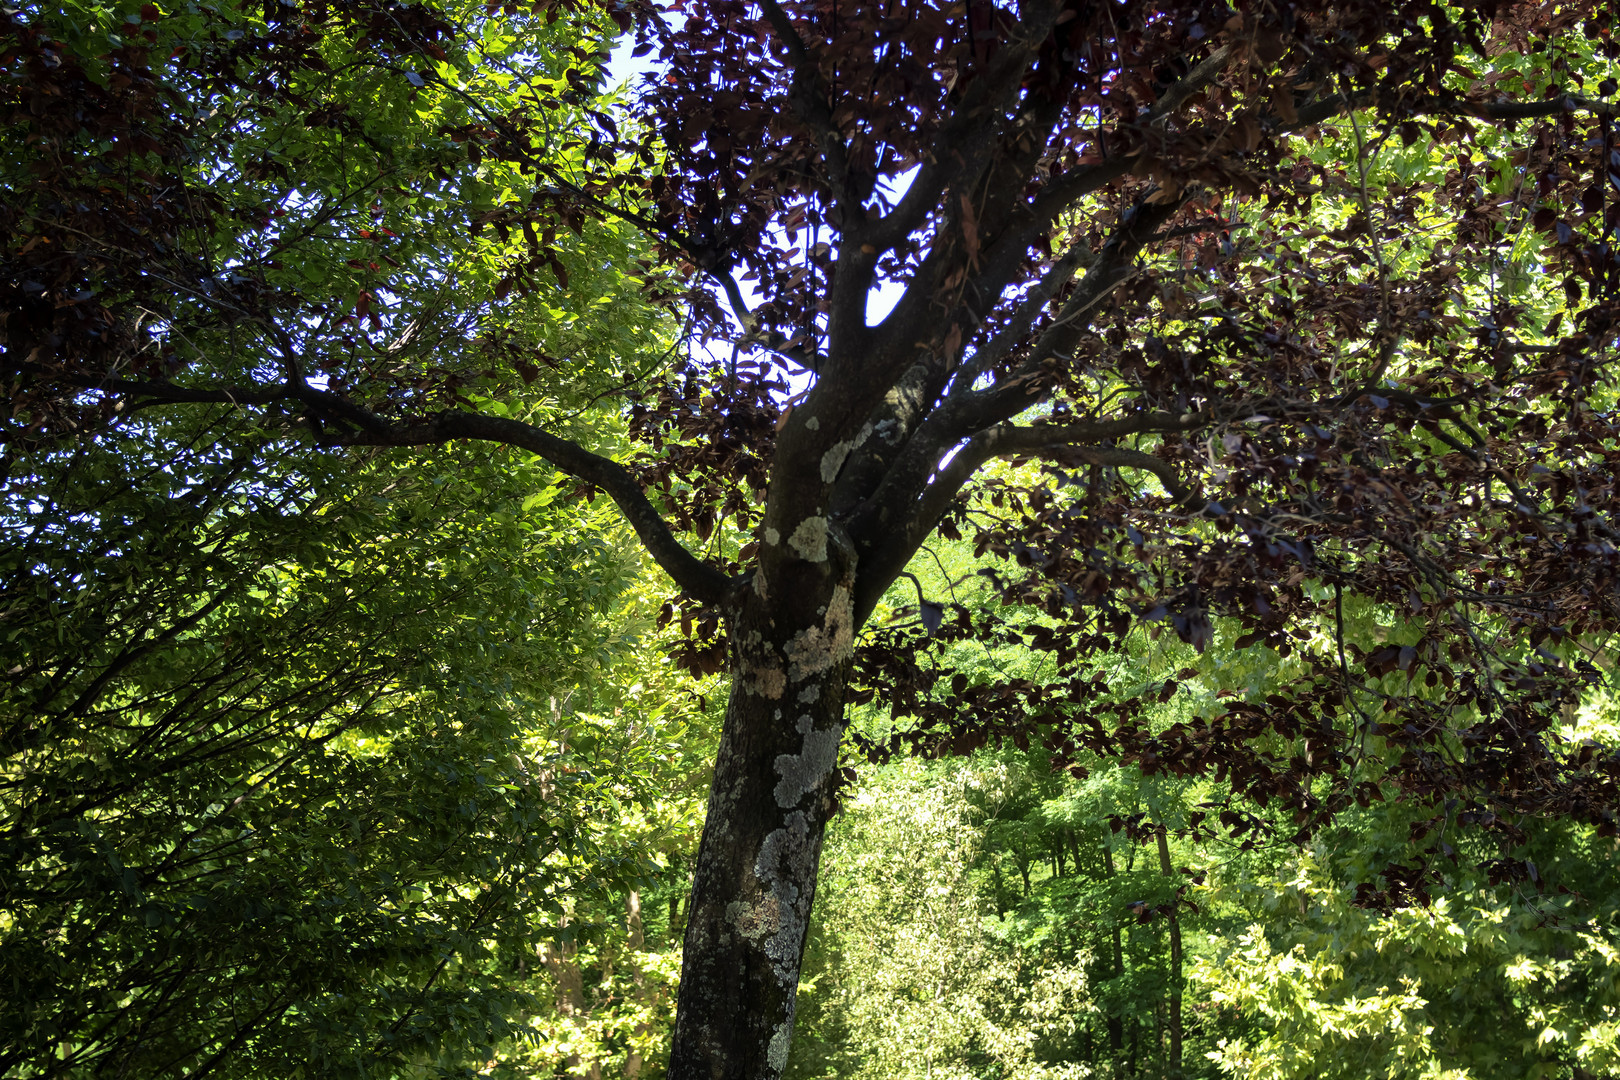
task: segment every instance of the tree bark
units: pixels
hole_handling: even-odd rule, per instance
[[[832,811],[836,767],[845,724],[843,708],[852,652],[854,560],[850,545],[835,535],[795,544],[800,559],[762,559],[761,569],[731,602],[732,684],[688,907],[677,1023],[671,1046],[670,1080],[775,1080],[786,1066],[798,979],[826,823]]]

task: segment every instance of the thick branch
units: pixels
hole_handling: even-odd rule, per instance
[[[1028,387],[1041,377],[1047,359],[1070,350],[1089,326],[1092,311],[1129,276],[1137,256],[1164,223],[1171,219],[1191,194],[1185,191],[1180,198],[1160,204],[1139,205],[1127,214],[1119,229],[1110,237],[1071,296],[1025,358],[1011,374],[984,391],[973,391],[971,386],[958,386],[951,395],[961,401],[961,415],[956,436],[1009,419],[1033,403]],[[986,357],[986,366],[995,364],[997,357]]]
[[[1194,94],[1210,85],[1224,69],[1234,53],[1235,46],[1229,44],[1216,49],[1210,56],[1193,67],[1178,81],[1164,90],[1140,123],[1151,124],[1167,116],[1181,106]]]
[[[1609,103],[1578,95],[1565,94],[1534,102],[1499,101],[1487,103],[1462,100],[1433,98],[1416,102],[1397,100],[1381,110],[1404,116],[1464,116],[1487,120],[1516,120],[1541,118],[1581,111],[1612,118],[1620,118],[1620,102]],[[1286,124],[1273,117],[1265,118],[1276,133],[1297,132],[1343,115],[1356,108],[1380,110],[1382,105],[1371,91],[1351,95],[1329,94],[1315,99],[1297,110],[1297,119]]]
[[[973,357],[955,377],[955,386],[968,388],[991,369],[996,361],[1010,351],[1027,336],[1041,312],[1057,292],[1093,254],[1086,246],[1076,243],[1044,273],[1039,281],[1030,289],[1004,327],[974,352]]]
[[[865,297],[873,284],[876,261],[936,214],[942,214],[946,225],[942,233],[958,233],[963,214],[987,214],[993,222],[1007,215],[985,204],[1020,201],[1024,180],[1041,156],[1045,133],[1059,120],[1063,104],[1056,98],[1035,112],[1015,107],[1040,45],[1051,35],[1061,4],[1027,5],[1020,31],[1002,45],[984,72],[977,73],[931,140],[933,148],[897,206],[884,216],[864,221],[852,217],[845,225],[845,240],[830,304],[830,327],[864,333]],[[935,247],[878,333],[893,342],[911,340],[913,328],[934,320],[927,300],[935,295],[938,281],[961,251],[949,242]],[[1000,162],[1014,173],[1001,185],[990,176],[1007,141],[1024,128],[1023,162]],[[988,235],[1001,231],[1001,225],[981,221],[978,227]],[[998,294],[1006,281],[998,281],[988,293]],[[1009,272],[1023,258],[1007,261]]]
[[[1002,441],[1003,445],[994,452],[1002,457],[1026,454],[1089,464],[1138,469],[1151,472],[1177,503],[1189,507],[1196,505],[1199,497],[1198,492],[1184,483],[1172,466],[1155,456],[1128,447],[1074,445],[1059,439],[1054,441],[1041,438],[1049,428],[1018,428]]]
[[[931,144],[941,152],[924,162],[904,196],[888,214],[850,230],[849,237],[856,245],[865,244],[882,251],[893,247],[925,223],[946,191],[957,188],[964,177],[973,174],[968,157],[961,152],[961,147],[989,148],[1021,86],[1029,63],[1059,13],[1058,5],[1048,5],[1041,16],[1047,22],[1040,36],[1028,35],[1002,43],[986,70],[977,74],[952,108],[951,114],[934,135]]]
[[[850,520],[850,532],[862,554],[863,565],[874,564],[884,589],[931,530],[955,494],[955,488],[941,496],[942,485],[959,487],[985,459],[974,460],[975,447],[986,447],[1014,431],[1004,423],[1044,398],[1041,361],[1059,346],[1049,328],[1031,357],[993,387],[976,392],[968,380],[954,388],[944,404],[917,428],[879,484]],[[1144,243],[1179,208],[1177,203],[1138,207],[1111,236],[1059,316],[1058,328],[1067,323],[1062,341],[1078,335],[1089,322],[1084,315],[1124,279]],[[1112,420],[1053,425],[1050,439],[1097,443],[1154,430],[1182,430],[1204,422],[1199,416],[1152,413]],[[946,453],[968,439],[944,470],[938,465]],[[954,481],[950,480],[971,463],[971,470]],[[983,362],[987,371],[997,358],[988,357]]]
[[[1488,103],[1462,101],[1421,105],[1415,111],[1443,115],[1464,115],[1493,120],[1509,120],[1541,118],[1571,112],[1583,111],[1612,118],[1620,117],[1620,103],[1603,101],[1572,94],[1566,94],[1535,102],[1500,101]]]
[[[318,414],[348,422],[358,431],[325,435],[322,440],[330,445],[402,447],[439,444],[459,438],[498,443],[529,451],[569,475],[601,489],[613,500],[650,555],[681,589],[703,602],[722,601],[731,581],[725,574],[696,557],[682,545],[631,474],[624,466],[528,423],[452,409],[423,419],[389,420],[340,395],[304,386],[245,391],[234,389],[203,390],[130,380],[113,380],[102,388],[139,397],[142,404],[180,403],[267,404],[277,400],[296,400]]]
[[[1053,220],[1077,199],[1099,190],[1128,172],[1135,159],[1122,156],[1077,167],[1048,181],[1032,203],[1030,219],[1024,230],[1030,236]],[[1223,71],[1232,55],[1232,46],[1226,46],[1217,50],[1162,93],[1151,109],[1137,122],[1137,126],[1150,126],[1164,119],[1194,94],[1210,85]]]
[[[1124,177],[1137,159],[1123,156],[1084,165],[1046,181],[1033,201],[1025,202],[1021,193],[1030,168],[1043,156],[1042,139],[1034,138],[1026,160],[1009,162],[1015,173],[1004,184],[991,177],[991,192],[1000,191],[1005,208],[1000,215],[986,214],[979,227],[995,237],[984,253],[981,270],[969,280],[969,290],[977,297],[988,299],[992,308],[1023,265],[1030,246],[1076,201]],[[1153,106],[1132,125],[1138,128],[1157,127],[1198,92],[1208,87],[1225,70],[1233,55],[1233,46],[1220,47],[1162,93]],[[1033,118],[1029,126],[1032,132],[1046,132],[1056,123],[1059,113]]]
[[[822,155],[827,164],[835,200],[846,213],[854,216],[858,208],[849,193],[849,168],[844,138],[834,122],[818,64],[786,13],[775,0],[761,0],[761,7],[772,28],[785,45],[794,74],[792,99],[799,116],[814,128]]]
[[[1003,423],[984,429],[963,444],[918,496],[902,504],[898,514],[892,513],[893,504],[877,507],[866,523],[866,543],[856,592],[857,620],[865,620],[883,593],[936,526],[957,495],[977,471],[991,458],[1022,455],[1055,456],[1060,454],[1091,463],[1143,469],[1153,472],[1173,498],[1185,505],[1196,501],[1196,493],[1185,485],[1167,463],[1134,449],[1098,444],[1137,434],[1191,430],[1208,422],[1208,413],[1176,414],[1155,412],[1108,419],[1026,427]]]
[[[344,441],[364,445],[402,446],[435,444],[459,437],[499,443],[530,451],[569,475],[599,487],[610,496],[653,558],[685,592],[704,602],[718,602],[725,596],[730,580],[724,573],[697,558],[680,543],[629,471],[617,463],[525,422],[461,411],[446,411],[424,421],[394,423],[387,434],[366,433]]]

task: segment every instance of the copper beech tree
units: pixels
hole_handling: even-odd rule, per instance
[[[468,222],[513,238],[516,252],[453,333],[442,275],[418,274],[363,293],[355,311],[312,310],[258,261],[199,270],[188,216],[232,213],[207,201],[207,162],[165,150],[164,124],[185,124],[143,57],[114,58],[112,79],[72,85],[27,17],[13,15],[7,63],[38,83],[10,85],[12,134],[78,125],[163,165],[94,175],[60,154],[35,169],[46,194],[18,192],[5,252],[5,363],[17,408],[7,438],[42,440],[160,408],[232,405],[319,447],[403,447],[488,439],[545,458],[583,492],[606,494],[679,590],[688,667],[729,672],[731,693],[691,895],[670,1077],[776,1077],[784,1070],[823,834],[849,757],[962,752],[999,740],[1047,745],[1058,768],[1103,755],[1225,783],[1196,834],[1277,829],[1301,842],[1353,802],[1398,797],[1434,808],[1410,858],[1362,886],[1369,906],[1424,901],[1460,837],[1480,836],[1500,881],[1537,878],[1512,850],[1531,820],[1556,814],[1615,831],[1620,763],[1608,747],[1561,744],[1554,731],[1612,660],[1602,645],[1619,627],[1614,356],[1620,203],[1611,4],[1138,0],[681,0],[659,9],[609,5],[606,14],[660,61],[631,118],[606,116],[586,99],[602,51],[582,50],[550,86],[438,128],[448,153],[389,182],[406,192],[500,163],[531,186]],[[628,450],[488,405],[534,378],[588,377],[496,325],[555,262],[554,238],[594,227],[637,230],[668,276],[645,279],[711,350],[678,350],[626,376]],[[1224,713],[1154,731],[1139,714],[1178,685],[1110,686],[1104,662],[1138,626],[1205,648],[1222,628],[1300,665],[1285,692],[1227,698]],[[468,28],[433,7],[328,4],[405,91],[470,93],[440,61]],[[914,621],[868,625],[884,594],[933,535],[973,540],[1007,606],[971,610],[919,594]],[[984,686],[937,667],[940,645],[976,635],[1050,652],[1052,680]],[[322,62],[309,9],[269,7],[231,54],[274,73]],[[252,347],[228,379],[185,344],[190,320]],[[848,732],[851,704],[876,699],[896,715],[899,733],[879,743]],[[221,88],[308,110],[291,78]],[[300,187],[298,160],[265,160],[241,182]],[[359,105],[339,103],[309,124],[348,125],[380,155]],[[480,397],[459,374],[483,364]],[[896,301],[870,318],[875,291]]]

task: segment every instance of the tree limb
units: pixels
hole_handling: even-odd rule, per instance
[[[994,365],[996,359],[1006,354],[1028,333],[1041,312],[1056,293],[1093,254],[1086,246],[1076,243],[1055,262],[1025,296],[1005,326],[974,352],[973,356],[954,377],[954,386],[971,386]]]
[[[996,385],[976,392],[968,381],[956,387],[908,439],[879,484],[852,515],[849,528],[866,561],[876,558],[881,575],[897,573],[934,525],[955,493],[954,487],[933,510],[928,507],[943,483],[961,487],[967,476],[954,480],[958,466],[973,461],[974,448],[988,446],[1012,430],[1005,422],[1045,397],[1039,379],[1044,370],[1039,362],[1060,346],[1052,331],[1069,323],[1061,342],[1077,336],[1090,321],[1082,317],[1122,280],[1144,243],[1179,207],[1179,201],[1138,207],[1111,236],[1059,316],[1059,323],[1043,335],[1030,357]],[[1180,417],[1156,413],[1104,421],[1076,421],[1051,436],[1075,442],[1101,442],[1151,430],[1181,430],[1205,422],[1198,413]],[[927,521],[927,528],[918,535],[912,525],[919,516]],[[939,464],[951,448],[961,446],[943,470]],[[990,450],[971,467],[975,469],[992,455]],[[987,371],[997,358],[988,356],[983,363]]]
[[[361,445],[400,446],[434,444],[460,438],[499,443],[530,451],[567,474],[602,489],[611,497],[650,555],[682,589],[697,599],[712,604],[725,598],[730,582],[729,577],[692,554],[677,538],[626,467],[525,422],[451,409],[426,420],[393,423],[386,433],[365,432],[342,442]]]
[[[1052,220],[1076,199],[1100,189],[1128,172],[1134,159],[1122,156],[1079,166],[1050,180],[1031,204],[1032,217],[1031,226],[1037,228]],[[1149,126],[1165,118],[1195,93],[1209,85],[1225,68],[1232,55],[1233,46],[1224,46],[1196,65],[1183,77],[1164,91],[1149,111],[1137,122],[1137,126]]]
[[[1139,252],[1154,238],[1160,226],[1172,218],[1189,197],[1186,191],[1179,198],[1160,204],[1140,204],[1131,210],[1092,262],[1088,270],[1051,325],[1041,335],[1026,358],[1008,376],[982,391],[975,391],[970,384],[960,385],[951,391],[960,413],[952,418],[957,430],[945,434],[947,438],[960,438],[977,429],[1009,419],[1035,402],[1028,389],[1042,374],[1045,361],[1056,354],[1069,351],[1090,324],[1089,314],[1108,294],[1125,281]],[[984,363],[986,370],[995,364],[997,357],[987,357]]]
[[[833,120],[819,66],[786,13],[775,0],[760,0],[760,6],[771,26],[786,47],[793,70],[793,92],[790,96],[800,117],[814,128],[823,158],[828,167],[830,183],[836,203],[850,216],[859,218],[858,200],[852,198],[849,189],[849,166],[844,138]]]
[[[1150,454],[1126,447],[1085,445],[1076,445],[1062,438],[1043,437],[1054,428],[1036,427],[1014,429],[1003,437],[993,456],[1002,457],[1028,454],[1059,459],[1072,459],[1088,464],[1133,468],[1151,472],[1177,503],[1190,508],[1196,505],[1199,496],[1196,490],[1187,486],[1169,463]]]
[[[730,577],[692,554],[677,538],[626,467],[526,422],[452,409],[425,418],[394,420],[383,417],[342,396],[308,386],[264,388],[247,391],[230,388],[208,390],[129,380],[112,380],[98,385],[103,389],[139,396],[146,405],[172,403],[268,404],[274,401],[292,399],[325,416],[348,423],[355,431],[339,434],[325,433],[320,440],[327,445],[397,447],[439,444],[460,438],[508,445],[531,452],[567,474],[601,489],[613,500],[650,555],[681,589],[704,603],[720,602],[728,592]]]
[[[962,444],[919,494],[902,505],[906,508],[898,520],[884,511],[894,503],[878,505],[863,524],[867,544],[861,560],[861,571],[855,598],[858,618],[865,618],[920,545],[933,532],[944,513],[973,475],[991,458],[1024,455],[1051,456],[1061,451],[1087,462],[1152,471],[1176,500],[1187,506],[1197,498],[1167,463],[1134,449],[1096,444],[1137,434],[1191,430],[1210,421],[1209,413],[1147,413],[1110,419],[1023,427],[1004,422],[984,429]]]
[[[1007,108],[1020,89],[1029,62],[1044,35],[1004,42],[985,70],[976,75],[932,139],[932,146],[953,150],[924,163],[900,202],[887,214],[850,230],[849,237],[857,248],[863,243],[882,251],[891,248],[923,224],[947,190],[954,189],[969,171],[966,157],[958,151],[963,146],[989,147],[996,127],[1004,120]],[[1060,8],[1048,4],[1044,18],[1054,22]]]

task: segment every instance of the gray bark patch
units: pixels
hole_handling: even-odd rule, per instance
[[[786,817],[784,826],[770,833],[763,842],[754,867],[756,877],[767,893],[760,906],[774,903],[772,910],[778,929],[763,940],[762,948],[779,983],[785,988],[795,985],[804,930],[807,904],[800,902],[803,895],[799,883],[811,881],[814,869],[814,853],[808,819],[803,812],[796,811]]]
[[[789,538],[788,544],[800,558],[813,563],[819,563],[827,561],[827,523],[825,518],[817,516],[810,516],[801,521]]]
[[[820,472],[823,482],[830,484],[835,481],[844,463],[855,444],[854,441],[841,441],[833,445],[823,456],[820,463]]]
[[[791,1025],[788,1021],[777,1025],[773,1032],[768,1048],[767,1058],[769,1067],[779,1073],[786,1067],[791,1033]]]
[[[789,662],[788,677],[791,682],[801,682],[826,670],[849,656],[852,651],[853,633],[853,612],[852,595],[847,587],[841,585],[836,587],[822,625],[801,630],[786,646],[784,651]]]
[[[779,755],[775,761],[775,767],[781,778],[774,790],[776,802],[781,808],[790,808],[797,805],[804,794],[814,789],[829,774],[836,763],[842,733],[836,729],[820,731],[809,731],[804,738],[802,752],[797,755]]]

